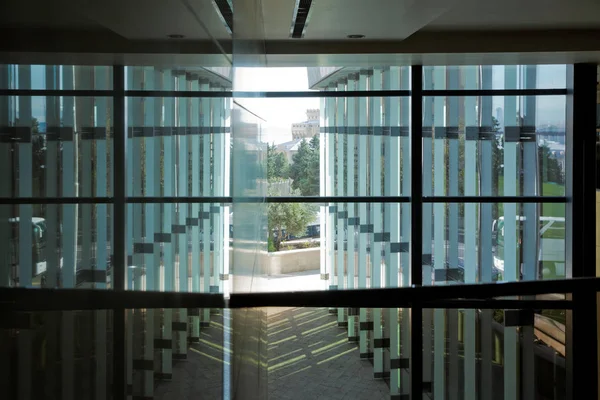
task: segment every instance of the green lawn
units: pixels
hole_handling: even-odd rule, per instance
[[[560,217],[565,217],[565,205],[558,203],[542,203],[541,216]],[[565,196],[565,190],[564,185],[549,183],[543,183],[542,188],[542,196]],[[502,176],[498,178],[498,195],[503,197],[504,185],[504,177]],[[498,203],[498,211],[499,215],[503,215],[503,203]],[[518,187],[517,190],[517,195],[518,194]]]

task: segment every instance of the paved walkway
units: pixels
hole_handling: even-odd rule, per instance
[[[389,399],[389,389],[384,381],[373,379],[373,369],[370,362],[359,358],[359,351],[356,343],[348,343],[346,330],[337,327],[337,320],[335,314],[330,314],[327,309],[303,308],[274,308],[268,310],[268,323],[269,393],[271,399]]]
[[[336,315],[322,308],[268,308],[267,312],[268,324],[267,334],[268,348],[269,400],[314,399],[389,399],[389,389],[384,381],[373,379],[373,369],[370,362],[360,359],[357,345],[347,341],[346,330],[337,327]],[[223,323],[223,314],[212,314],[211,327],[203,329],[200,343],[191,345],[187,360],[178,362],[173,368],[173,381],[157,383],[154,399],[162,400],[189,399],[223,399],[223,373],[228,357],[224,361],[223,338],[224,329],[228,329]],[[323,286],[318,274],[313,272],[289,276],[270,277],[268,291],[319,290]]]

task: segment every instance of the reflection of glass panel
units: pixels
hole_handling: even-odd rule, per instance
[[[6,175],[0,193],[0,197],[72,197],[77,195],[85,197],[105,197],[110,194],[112,185],[112,161],[111,156],[113,151],[112,120],[112,99],[107,97],[10,96],[5,98],[10,107],[0,114],[0,149],[2,168]]]
[[[112,261],[112,205],[106,204],[59,205],[51,204],[26,204],[17,206],[0,206],[0,225],[2,253],[1,264],[1,286],[18,287],[73,288],[101,289],[110,288]],[[28,217],[22,218],[25,213]]]
[[[438,188],[448,195],[525,195],[564,196],[566,167],[565,160],[566,135],[565,130],[566,96],[508,97],[424,97],[424,157],[431,161],[423,168],[428,169],[433,166],[431,173],[424,175],[424,185]],[[521,120],[517,123],[502,125],[496,117],[492,116],[492,107],[497,105],[506,117],[509,113],[505,104],[514,107],[513,114]],[[477,183],[469,193],[468,184]],[[517,104],[528,112],[516,110]],[[492,193],[484,193],[490,189]]]
[[[109,328],[113,310],[89,311],[35,312],[21,315],[28,318],[16,318],[6,322],[9,329],[0,329],[0,340],[5,351],[4,366],[8,368],[1,378],[6,398],[83,398],[92,393],[99,398],[108,398],[111,392],[113,364],[113,351]]]
[[[516,213],[510,215],[505,203],[485,204],[473,204],[439,203],[443,214],[448,217],[453,206],[457,212],[453,225],[440,223],[440,215],[435,214],[429,231],[441,230],[440,234],[423,245],[430,245],[431,253],[424,251],[423,281],[436,284],[455,283],[465,283],[549,279],[558,279],[565,278],[565,205],[560,203],[529,204],[516,204]],[[479,225],[472,225],[470,229],[465,228],[473,221],[479,221]],[[509,218],[514,221],[511,225]],[[429,230],[424,226],[424,231]]]
[[[524,65],[512,66],[494,65],[492,66],[425,66],[423,69],[425,76],[435,70],[446,76],[456,74],[459,80],[457,85],[452,85],[441,76],[435,79],[431,86],[424,86],[424,89],[430,89],[441,90],[450,89],[454,90],[469,89],[562,89],[566,88],[566,65]],[[479,79],[473,87],[467,83],[473,73],[477,76],[484,76],[489,73],[489,79]],[[517,73],[517,79],[513,80],[506,77],[507,70],[514,68]]]
[[[527,315],[528,324],[515,326],[514,322],[517,312],[521,318],[526,311],[514,310],[435,309],[423,311],[424,325],[424,382],[431,382],[431,394],[436,397],[445,396],[456,398],[513,398],[522,393],[524,398],[541,398],[566,399],[566,381],[565,324],[559,320],[565,316],[565,310],[543,310]]]
[[[174,67],[130,66],[126,68],[126,90],[139,90],[148,91],[157,90],[180,91],[207,91],[207,89],[201,86],[196,86],[176,85],[170,88],[161,86],[159,82],[163,80],[165,75],[180,76],[184,76],[191,80],[203,83],[210,83],[214,85],[219,86],[221,91],[231,91],[232,67],[192,67],[190,66],[178,68]],[[144,75],[142,79],[137,79],[136,74]]]
[[[6,75],[4,79],[0,79],[0,89],[66,90],[111,90],[113,84],[112,67],[106,66],[82,66],[60,65],[0,65],[0,69]],[[75,81],[75,85],[73,88],[73,74],[74,70],[78,76]]]

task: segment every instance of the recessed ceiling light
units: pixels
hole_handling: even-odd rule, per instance
[[[184,35],[180,34],[171,34],[167,35],[168,38],[173,39],[183,39],[184,37]]]
[[[365,37],[365,35],[361,34],[351,34],[346,36],[348,37],[346,38],[353,39],[360,39]]]

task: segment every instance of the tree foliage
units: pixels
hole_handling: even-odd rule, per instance
[[[314,136],[309,142],[303,139],[299,146],[298,152],[293,155],[292,160],[292,164],[289,170],[289,177],[293,180],[292,184],[292,188],[299,191],[302,196],[315,196],[319,195],[320,184],[319,157],[319,149],[320,145],[318,136]]]
[[[276,179],[287,179],[289,175],[289,164],[285,155],[285,154],[276,150],[276,146],[267,144],[267,179],[270,181]]]
[[[267,207],[268,209],[268,220],[269,242],[273,243],[276,251],[280,250],[282,240],[289,235],[298,236],[303,235],[307,228],[314,218],[316,210],[313,205],[305,203],[269,203]],[[274,189],[270,188],[268,196],[276,196],[281,195]],[[292,195],[300,195],[296,190]]]

